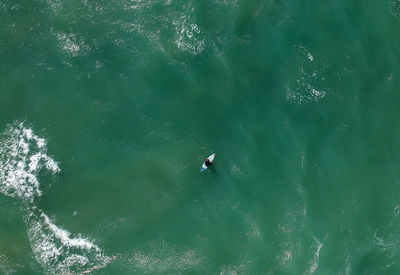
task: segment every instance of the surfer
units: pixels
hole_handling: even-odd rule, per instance
[[[212,163],[207,157],[206,159],[205,157],[204,162],[207,167],[212,165]]]
[[[210,157],[204,159],[204,163],[203,163],[201,168],[200,171],[203,172],[210,166],[213,164],[214,156],[215,158],[215,153],[213,153],[213,154],[209,156]]]

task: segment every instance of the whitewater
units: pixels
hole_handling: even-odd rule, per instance
[[[16,122],[9,125],[0,138],[0,192],[7,196],[16,198],[27,229],[27,233],[35,259],[47,274],[72,274],[87,273],[106,266],[112,259],[104,254],[101,248],[96,245],[94,241],[79,234],[74,236],[65,229],[55,224],[36,204],[37,198],[43,195],[40,186],[39,173],[46,171],[54,176],[61,171],[57,162],[47,154],[46,140],[34,134],[30,128],[25,128],[24,123]]]

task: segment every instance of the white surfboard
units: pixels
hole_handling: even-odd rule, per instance
[[[204,164],[206,163],[204,161],[203,164],[201,168],[201,172],[205,171],[208,167]],[[215,158],[215,153],[214,153],[208,157],[209,161],[212,162],[213,162],[214,156]]]

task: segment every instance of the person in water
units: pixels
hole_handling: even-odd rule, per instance
[[[207,158],[204,159],[205,164],[207,167],[212,165],[212,162]]]

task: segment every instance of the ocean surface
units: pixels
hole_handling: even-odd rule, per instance
[[[307,0],[96,0],[0,0],[0,274],[325,274],[400,274],[400,0]],[[203,159],[216,152],[214,166],[200,174]]]

